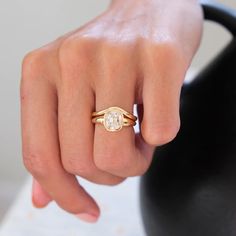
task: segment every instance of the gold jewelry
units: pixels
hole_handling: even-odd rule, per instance
[[[119,107],[110,107],[108,108],[97,112],[93,112],[92,115],[92,122],[98,124],[103,124],[107,131],[111,131],[112,132],[121,130],[123,126],[135,126],[136,124],[137,117],[130,113]]]

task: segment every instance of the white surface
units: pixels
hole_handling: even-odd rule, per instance
[[[21,188],[22,184],[18,183],[17,183],[14,181],[8,181],[4,180],[4,181],[0,179],[0,223],[4,215],[7,211],[9,207],[12,203],[12,202],[15,198],[17,192],[18,193]]]
[[[143,236],[145,235],[140,214],[139,199],[139,178],[130,178],[118,186],[111,187],[95,185],[83,180],[80,180],[81,183],[96,200],[101,208],[101,216],[98,222],[95,224],[84,223],[72,215],[66,213],[53,203],[44,209],[35,209],[31,203],[31,180],[27,181],[20,194],[5,218],[0,228],[0,236]]]

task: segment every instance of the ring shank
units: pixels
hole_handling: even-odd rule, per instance
[[[134,120],[127,118],[124,117],[123,120],[123,126],[135,126],[136,124],[136,122]],[[92,122],[96,124],[104,124],[104,118],[103,116],[100,116],[92,118]]]
[[[93,112],[92,114],[92,118],[95,117],[103,116],[106,113],[115,109],[118,110],[120,110],[123,114],[126,117],[134,121],[138,120],[137,119],[137,117],[130,113],[119,107],[110,107],[110,108],[102,110],[97,112]]]

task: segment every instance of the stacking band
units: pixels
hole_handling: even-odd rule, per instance
[[[136,124],[137,117],[130,113],[119,107],[108,107],[110,108],[106,109],[97,112],[93,112],[92,115],[92,122],[96,124],[103,124],[107,131],[117,131],[121,130],[123,126],[127,127],[128,126],[135,126]]]
[[[133,126],[137,123],[136,122],[132,120],[127,118],[123,118],[123,126]],[[98,123],[103,124],[104,122],[104,117],[100,116],[102,117],[94,117],[92,120],[93,123]]]
[[[118,110],[123,113],[123,115],[135,121],[137,120],[137,117],[130,113],[119,107],[110,107],[108,108],[97,112],[93,112],[92,115],[92,117],[104,115],[105,113],[110,112],[108,111]]]

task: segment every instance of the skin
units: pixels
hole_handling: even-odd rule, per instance
[[[127,177],[143,175],[151,164],[153,151],[155,147],[169,142],[175,137],[180,127],[179,108],[179,99],[181,87],[187,70],[198,47],[201,39],[203,18],[201,9],[196,0],[131,0],[127,1],[117,0],[112,2],[108,9],[102,14],[82,27],[59,38],[53,42],[26,55],[23,62],[21,86],[22,141],[24,164],[34,178],[32,200],[36,207],[45,207],[50,201],[54,201],[63,209],[89,222],[94,222],[99,218],[100,210],[96,202],[79,183],[75,176],[79,176],[97,184],[108,185],[116,185],[124,181]],[[91,121],[91,113],[112,106],[119,106],[132,113],[134,104],[138,105],[141,133],[135,134],[133,127],[126,127],[118,132],[107,132],[102,125],[94,125]]]

